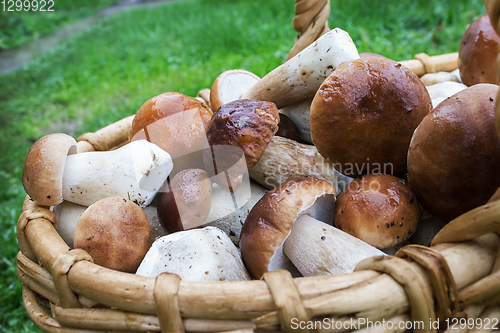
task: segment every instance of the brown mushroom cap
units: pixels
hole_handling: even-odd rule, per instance
[[[169,233],[185,230],[197,227],[204,223],[211,209],[211,197],[212,189],[211,182],[206,171],[199,169],[185,169],[176,174],[169,183],[169,191],[164,192],[160,195],[157,206],[158,215],[161,223]]]
[[[26,157],[22,177],[23,185],[26,192],[31,198],[39,204],[45,206],[53,206],[63,202],[62,191],[62,187],[64,168],[67,154],[68,155],[77,153],[77,144],[75,138],[63,133],[54,133],[45,136],[36,141],[29,150]]]
[[[78,220],[74,237],[74,248],[81,248],[90,254],[96,264],[112,269],[127,272],[134,273],[140,264],[149,247],[150,226],[145,214],[141,208],[131,201],[124,198],[113,197],[100,200],[88,207]]]
[[[344,191],[339,195],[336,203],[334,225],[340,229],[354,236],[379,249],[383,249],[395,246],[407,240],[416,231],[420,215],[419,204],[414,193],[405,185],[401,179],[391,175],[379,174],[377,175],[365,175],[355,179],[349,183]]]
[[[280,117],[276,106],[273,102],[241,99],[222,105],[214,114],[210,122],[207,132],[207,138],[211,149],[206,150],[204,156],[205,167],[211,176],[229,170],[231,187],[239,186],[241,175],[251,168],[258,162],[268,143],[277,131]],[[223,188],[228,188],[225,178],[213,178]],[[241,160],[244,155],[246,164],[236,166],[231,170]]]
[[[497,169],[500,164],[500,142],[495,129],[494,109],[499,87],[492,84],[476,84],[457,93],[439,104],[422,122],[415,132],[410,145],[408,156],[408,177],[410,186],[416,194],[424,209],[446,222],[470,210],[486,203],[500,185],[500,174]]]
[[[492,26],[489,16],[485,14],[476,19],[466,31],[463,36],[460,44],[459,51],[458,66],[462,82],[466,85],[469,86],[479,83],[488,83],[499,84],[496,68],[496,61],[497,57],[500,52],[500,38]]]
[[[387,173],[402,177],[406,174],[407,151],[414,130],[432,107],[431,100],[425,87],[416,74],[395,61],[382,57],[366,57],[343,63],[325,80],[313,99],[310,116],[312,141],[322,156],[331,161],[339,172],[352,177],[367,173]]]
[[[247,268],[254,278],[260,278],[262,274],[269,270],[272,263],[272,259],[289,234],[293,224],[300,215],[307,214],[319,220],[327,223],[331,222],[336,192],[334,186],[327,181],[310,178],[298,178],[284,183],[264,195],[254,206],[247,217],[241,230],[240,243],[241,254]]]
[[[211,109],[204,103],[195,98],[191,97],[175,92],[166,92],[150,99],[144,103],[135,115],[130,133],[130,141],[145,139],[155,144],[170,154],[174,163],[174,169],[171,174],[174,175],[179,171],[188,168],[203,167],[202,158],[202,151],[206,146],[206,130],[212,115]]]

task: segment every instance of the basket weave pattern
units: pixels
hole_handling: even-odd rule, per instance
[[[262,280],[221,282],[197,282],[183,281],[175,274],[161,274],[156,279],[115,271],[93,264],[91,257],[84,250],[70,249],[56,231],[57,220],[49,207],[41,207],[27,196],[17,227],[20,250],[18,257],[18,276],[23,285],[23,301],[30,318],[43,330],[49,332],[155,331],[168,332],[190,332],[313,331],[306,327],[296,327],[295,323],[327,318],[342,324],[347,331],[360,330],[360,319],[375,321],[384,320],[395,324],[403,322],[423,322],[425,326],[414,328],[414,332],[434,332],[438,329],[433,324],[451,318],[482,316],[500,316],[500,282],[499,237],[495,232],[500,232],[500,200],[490,202],[452,221],[439,239],[435,239],[432,247],[406,246],[395,256],[375,257],[360,262],[354,273],[332,276],[294,278],[286,271],[272,271],[265,274]],[[294,55],[328,30],[329,0],[297,0],[295,7],[294,29],[300,33],[288,57]],[[86,133],[77,139],[79,152],[111,150],[127,143],[133,115],[108,126],[94,133]],[[456,68],[457,54],[432,57],[421,54],[404,64],[419,75],[439,71],[450,71]],[[494,7],[498,23],[499,1],[490,1],[489,9]]]

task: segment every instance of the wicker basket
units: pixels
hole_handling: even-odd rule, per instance
[[[500,317],[500,281],[499,236],[495,233],[500,231],[500,200],[490,202],[461,216],[447,225],[435,239],[432,247],[406,246],[396,256],[374,257],[361,262],[354,273],[332,276],[293,278],[287,271],[274,271],[266,273],[262,280],[221,282],[195,282],[183,281],[175,274],[162,274],[155,279],[115,271],[93,264],[92,259],[86,252],[69,248],[56,231],[56,219],[49,207],[41,207],[27,196],[16,228],[20,249],[17,266],[18,276],[23,285],[22,297],[27,312],[36,325],[46,332],[160,331],[164,332],[339,331],[363,331],[367,329],[389,332],[412,330],[416,332],[433,332],[446,329],[454,324],[457,329],[465,318],[482,318],[482,323]],[[296,5],[294,28],[301,34],[290,54],[294,54],[329,29],[326,22],[330,6],[328,1],[299,1]],[[79,151],[110,150],[126,143],[132,122],[133,115],[93,133],[88,133],[77,139]],[[419,75],[429,72],[450,71],[456,68],[457,54],[430,57],[422,54],[404,63]],[[322,322],[321,326],[313,326],[313,319]]]

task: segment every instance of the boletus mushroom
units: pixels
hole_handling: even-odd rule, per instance
[[[298,178],[286,182],[265,194],[254,206],[248,215],[242,227],[240,238],[240,249],[243,260],[250,273],[254,278],[258,279],[267,271],[278,269],[286,269],[296,276],[301,275],[283,252],[283,243],[289,234],[295,221],[303,215],[308,215],[317,220],[329,223],[333,221],[333,210],[336,193],[334,186],[327,181],[310,178]]]
[[[340,173],[352,177],[370,173],[386,173],[401,177],[405,176],[407,169],[407,156],[408,148],[413,132],[421,121],[432,109],[431,99],[424,85],[416,74],[395,61],[381,57],[365,57],[355,60],[347,61],[337,67],[323,83],[315,95],[311,105],[310,120],[312,141],[320,153],[335,166]]]
[[[278,110],[273,102],[240,99],[223,105],[214,114],[208,126],[207,137],[210,148],[205,150],[203,157],[206,170],[214,181],[226,190],[233,191],[241,185],[243,175],[258,162],[268,143],[278,130],[279,117]]]
[[[497,169],[500,164],[500,143],[495,126],[495,103],[499,89],[498,85],[488,84],[476,84],[459,92],[442,102],[430,113],[423,120],[415,131],[409,147],[408,158],[408,178],[409,184],[425,210],[444,221],[448,222],[462,214],[486,203],[500,185],[500,174]]]
[[[420,217],[420,207],[416,196],[410,188],[404,184],[403,180],[391,175],[383,174],[356,177],[338,197],[335,209],[334,226],[379,249],[390,248],[407,241],[416,231]]]
[[[131,201],[124,198],[112,197],[100,200],[88,207],[78,220],[75,231],[73,247],[82,249],[89,253],[95,264],[112,269],[131,273],[135,272],[149,248],[150,226],[145,214],[141,208]]]
[[[206,130],[213,113],[211,109],[204,103],[195,98],[176,92],[166,92],[152,98],[145,102],[136,113],[129,136],[131,141],[140,140],[146,140],[155,144],[170,154],[174,164],[172,176],[181,170],[189,168],[203,168],[202,151],[208,147],[206,140]]]
[[[133,201],[143,207],[149,205],[167,178],[173,166],[170,155],[152,143],[142,140],[129,143],[115,150],[109,151],[86,152],[77,154],[75,140],[65,134],[56,133],[45,136],[35,142],[27,153],[23,171],[23,185],[27,193],[33,200],[42,205],[49,206],[56,205],[65,200],[85,206],[89,206],[98,200],[110,197],[124,197]]]
[[[484,83],[499,84],[496,67],[496,63],[497,57],[500,52],[500,38],[494,29],[489,18],[488,14],[484,14],[475,20],[469,27],[464,34],[461,41],[459,49],[458,66],[462,82],[467,86],[471,86],[478,83]]]

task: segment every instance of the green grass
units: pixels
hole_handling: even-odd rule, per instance
[[[41,36],[52,33],[65,26],[95,13],[101,9],[110,6],[120,0],[55,0],[52,4],[45,1],[46,6],[42,6],[43,2],[38,0],[27,2],[16,2],[5,0],[5,4],[0,2],[0,50],[12,48],[33,40]],[[39,7],[30,6],[38,3]],[[37,11],[33,10],[38,7]]]
[[[293,1],[271,0],[186,0],[150,9],[134,9],[103,20],[17,70],[0,76],[0,222],[2,249],[0,253],[0,332],[36,332],[34,326],[27,317],[21,302],[20,284],[16,278],[15,258],[18,248],[15,233],[15,226],[25,194],[21,182],[22,165],[26,153],[32,143],[43,135],[53,132],[65,132],[76,137],[87,131],[94,131],[110,123],[135,113],[145,100],[163,92],[175,91],[194,96],[201,89],[209,87],[217,75],[226,69],[243,68],[262,76],[283,62],[296,34],[292,29]],[[484,12],[483,0],[454,1],[432,0],[364,1],[358,0],[342,1],[332,0],[330,27],[339,27],[349,32],[360,52],[376,52],[397,60],[411,59],[415,53],[426,52],[431,55],[458,51],[459,41],[467,26]]]

